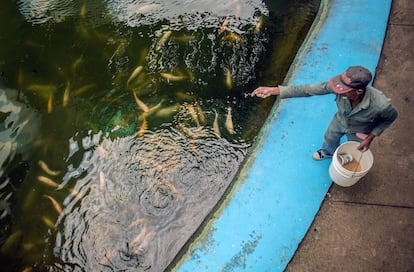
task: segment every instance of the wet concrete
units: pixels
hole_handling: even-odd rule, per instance
[[[333,183],[314,221],[285,271],[414,271],[414,170],[414,143],[412,139],[414,132],[414,96],[413,92],[414,80],[414,51],[412,47],[414,40],[414,0],[394,0],[392,6],[382,53],[377,69],[374,85],[392,99],[399,113],[399,117],[393,125],[374,141],[371,148],[374,155],[374,165],[371,171],[354,186],[345,189]]]

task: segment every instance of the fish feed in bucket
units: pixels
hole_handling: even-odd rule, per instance
[[[349,141],[340,145],[335,151],[333,155],[331,163],[329,169],[329,174],[333,182],[343,187],[348,187],[353,185],[369,172],[372,167],[373,163],[373,154],[369,149],[363,152],[359,151],[357,148],[360,143],[355,141]],[[339,156],[343,154],[347,154],[352,156],[353,160],[346,164],[342,165],[341,161]]]

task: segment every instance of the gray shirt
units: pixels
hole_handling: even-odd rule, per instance
[[[396,110],[391,103],[391,100],[385,96],[382,92],[371,86],[367,86],[365,94],[361,102],[356,107],[352,109],[350,101],[346,96],[335,93],[330,87],[328,81],[316,84],[310,84],[294,86],[279,86],[280,90],[280,98],[303,97],[328,94],[335,94],[336,96],[335,100],[338,108],[338,110],[334,117],[334,121],[340,122],[343,126],[347,127],[346,133],[354,133],[361,132],[378,136],[397,118],[398,114]]]

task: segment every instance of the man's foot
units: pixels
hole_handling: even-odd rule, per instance
[[[314,152],[313,156],[312,156],[314,160],[323,160],[327,158],[331,158],[332,156],[333,155],[327,152],[327,151],[323,149],[320,149],[315,152]]]

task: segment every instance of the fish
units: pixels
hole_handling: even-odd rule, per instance
[[[136,78],[141,72],[143,70],[143,66],[141,65],[139,66],[137,66],[131,74],[127,81],[127,86],[129,86],[130,82]]]
[[[20,244],[23,237],[23,232],[20,230],[16,230],[18,231],[15,231],[10,235],[8,237],[4,242],[1,247],[0,250],[1,253],[5,254],[14,253],[14,252]]]
[[[255,27],[255,31],[256,33],[260,32],[261,28],[262,28],[264,19],[263,15],[262,14],[259,18],[257,23]]]
[[[116,58],[121,57],[125,52],[128,45],[128,42],[126,40],[122,39],[123,40],[120,40],[118,45],[114,52],[113,53],[109,58],[109,62],[108,67],[115,61],[112,59]]]
[[[32,206],[38,198],[38,191],[34,189],[33,189],[29,191],[25,197],[25,198],[22,204],[22,209],[25,210],[31,207],[33,207]]]
[[[192,41],[197,39],[198,38],[194,35],[181,35],[183,36],[174,37],[173,39],[174,41],[183,42],[187,42]]]
[[[222,33],[226,30],[228,23],[228,17],[230,16],[226,16],[226,17],[220,27],[219,32]]]
[[[233,88],[232,87],[232,80],[231,73],[230,69],[226,69],[226,75],[225,77],[226,85],[228,88],[229,89]]]
[[[190,138],[195,139],[196,137],[195,133],[193,133],[190,129],[186,127],[181,124],[179,124],[178,127],[180,130]]]
[[[138,137],[142,137],[147,129],[147,121],[144,113],[143,117],[143,121],[141,125],[138,133]]]
[[[47,108],[47,112],[50,114],[52,112],[53,104],[53,94],[50,94],[48,99]]]
[[[56,86],[51,84],[32,84],[27,87],[28,92],[29,91],[42,92],[48,93],[46,94],[50,94],[52,93],[56,90]]]
[[[101,192],[104,192],[105,186],[105,176],[103,172],[101,170],[99,173],[99,188]]]
[[[81,87],[74,91],[74,95],[77,96],[82,95],[87,92],[94,88],[95,86],[96,88],[96,84],[94,83],[89,83],[91,84],[87,84]]]
[[[53,223],[51,219],[45,216],[42,216],[42,220],[45,224],[47,226],[50,228],[54,229],[55,228],[55,224]]]
[[[169,30],[165,32],[164,33],[158,41],[156,45],[155,51],[157,52],[160,51],[160,50],[168,40],[172,34],[172,32],[173,31]]]
[[[181,81],[187,79],[187,77],[186,76],[178,75],[173,75],[175,74],[161,72],[160,75],[162,77],[170,81]]]
[[[172,115],[176,113],[177,113],[178,110],[180,106],[179,104],[175,104],[164,108],[159,109],[155,114],[155,116],[162,118],[164,118]]]
[[[215,114],[215,116],[213,124],[213,129],[215,134],[219,139],[221,136],[221,135],[218,122],[218,114],[216,110],[214,110]]]
[[[146,224],[148,223],[148,220],[145,218],[140,218],[136,220],[135,220],[132,222],[131,223],[128,227],[128,229],[130,229],[136,226]]]
[[[176,97],[181,100],[188,101],[193,101],[195,99],[194,96],[191,95],[186,93],[187,92],[181,91],[177,91],[175,94]]]
[[[55,176],[59,175],[61,172],[62,171],[52,170],[51,170],[45,162],[41,160],[40,161],[39,159],[38,164],[42,170],[48,174],[48,175]]]
[[[70,86],[70,82],[67,82],[64,92],[63,96],[63,100],[62,103],[63,107],[66,107],[68,104],[69,98]]]
[[[135,251],[134,253],[137,254],[143,252],[148,246],[153,237],[154,237],[156,233],[155,231],[151,231],[147,233],[146,233],[145,237],[144,237],[142,242],[141,243]]]
[[[81,18],[85,18],[87,11],[85,2],[84,2],[81,7],[80,10],[80,16]]]
[[[227,110],[226,125],[227,130],[230,134],[234,134],[235,133],[233,124],[232,115],[232,111],[231,107],[228,107]]]
[[[176,188],[172,182],[170,181],[166,181],[165,184],[171,191],[171,192],[179,198],[182,198],[182,193],[176,189]]]
[[[77,70],[82,64],[84,62],[83,55],[82,55],[76,59],[73,63],[71,67],[73,72],[76,72]]]
[[[227,33],[225,34],[227,35],[224,35],[225,40],[233,42],[240,42],[242,41],[242,37],[238,34],[231,32]]]
[[[149,113],[149,108],[144,102],[139,99],[135,93],[136,92],[132,92],[136,103],[143,111],[147,113],[148,111]]]
[[[35,243],[29,242],[23,244],[23,249],[26,251],[30,251],[36,247]]]
[[[76,200],[73,202],[77,202],[79,201],[83,198],[82,194],[74,189],[70,188],[67,190],[71,193],[69,194]]]
[[[209,137],[210,135],[211,134],[207,130],[202,127],[194,128],[188,128],[184,126],[181,124],[180,124],[176,127],[191,139],[196,139],[200,138]],[[194,142],[193,143],[194,145]]]
[[[61,207],[57,201],[52,197],[46,194],[43,195],[43,196],[51,201],[52,204],[54,208],[57,212],[60,215],[62,212],[63,211]]]
[[[162,100],[157,104],[155,106],[151,107],[147,113],[140,115],[139,120],[145,120],[143,119],[151,115],[156,112],[162,107],[162,103],[164,102],[164,99],[160,99]]]
[[[133,239],[131,240],[130,245],[134,246],[134,245],[142,243],[143,240],[147,233],[147,227],[144,225],[141,230],[139,234]]]
[[[204,113],[199,103],[196,103],[197,112],[200,122],[200,124],[205,125],[206,123],[206,118]]]
[[[47,177],[43,176],[39,176],[38,175],[37,180],[49,186],[57,188],[58,186],[59,188],[59,184],[54,181],[51,179]]]
[[[200,127],[200,124],[198,116],[192,104],[188,104],[187,106],[187,110],[192,118],[198,127],[199,125]]]

